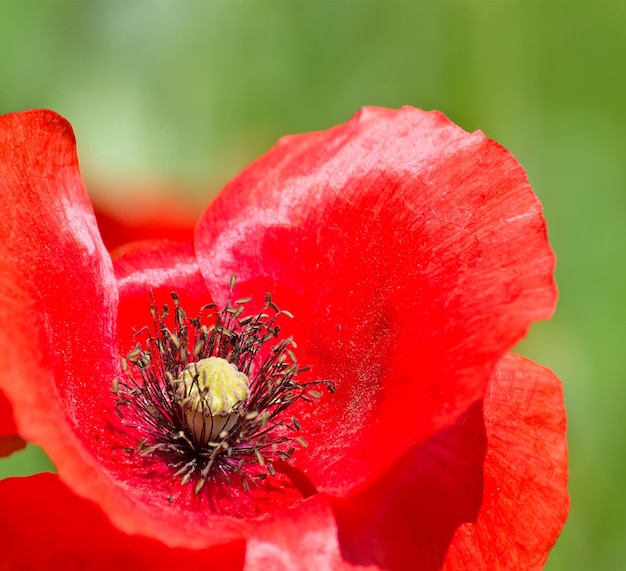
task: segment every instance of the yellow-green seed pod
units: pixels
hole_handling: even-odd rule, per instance
[[[195,440],[202,445],[216,441],[222,432],[230,430],[238,420],[240,407],[247,401],[249,393],[249,382],[246,375],[237,370],[235,365],[220,357],[209,357],[188,365],[174,381],[175,388],[179,404],[186,414],[186,418]]]

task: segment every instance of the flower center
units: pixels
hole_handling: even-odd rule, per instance
[[[236,423],[239,416],[238,412],[245,403],[249,394],[249,381],[246,375],[238,371],[235,365],[220,357],[208,357],[188,365],[178,376],[174,382],[181,409],[185,412],[186,421],[195,442],[204,445],[219,438],[225,438],[230,430]]]
[[[229,300],[220,312],[213,304],[204,306],[196,318],[188,318],[176,294],[172,293],[173,313],[166,304],[159,309],[154,300],[151,306],[153,326],[143,328],[136,334],[137,345],[121,363],[126,377],[114,381],[115,409],[126,429],[125,438],[135,438],[136,445],[123,447],[127,453],[138,459],[139,466],[157,464],[167,466],[174,479],[184,486],[190,482],[197,497],[203,489],[211,499],[220,487],[238,484],[248,494],[252,482],[256,487],[269,476],[276,476],[277,468],[288,462],[298,445],[304,447],[309,444],[299,434],[300,422],[286,411],[299,400],[314,401],[323,395],[317,389],[323,385],[332,393],[335,389],[331,381],[302,381],[301,377],[310,368],[299,366],[294,352],[296,345],[291,337],[279,338],[279,318],[292,318],[291,313],[279,309],[268,293],[261,312],[245,315],[245,306],[251,298],[232,300],[234,277],[231,281]]]

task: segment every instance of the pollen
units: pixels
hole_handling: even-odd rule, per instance
[[[237,421],[241,407],[247,400],[249,393],[249,379],[244,373],[240,372],[234,364],[222,358],[212,356],[190,364],[185,368],[173,382],[180,407],[185,413],[187,423],[196,441],[203,445],[218,439],[223,432],[227,432]]]

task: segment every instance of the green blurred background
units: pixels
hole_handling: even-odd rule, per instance
[[[53,108],[68,118],[76,129],[83,174],[96,200],[121,200],[120,191],[152,185],[179,188],[180,200],[196,207],[284,134],[325,128],[346,120],[364,103],[395,107],[405,104],[440,109],[467,130],[480,129],[510,149],[527,169],[533,187],[542,200],[558,262],[557,275],[561,296],[555,319],[535,326],[519,350],[554,369],[564,381],[569,419],[572,515],[547,564],[550,570],[611,570],[626,567],[626,446],[623,441],[626,398],[624,351],[626,219],[625,113],[626,2],[549,2],[270,1],[151,0],[139,1],[53,1],[3,0],[0,6],[0,113],[39,107]],[[29,473],[47,465],[40,451],[31,448],[0,463],[0,475]]]

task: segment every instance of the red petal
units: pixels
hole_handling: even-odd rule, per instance
[[[156,540],[125,534],[112,525],[101,509],[96,504],[78,497],[53,474],[40,474],[26,478],[12,478],[0,481],[0,535],[2,542],[0,553],[0,569],[62,569],[66,570],[91,569],[112,570],[235,569],[242,569],[245,548],[243,540],[211,549],[200,551],[168,547]]]
[[[100,477],[85,446],[101,438],[101,426],[88,420],[101,415],[98,403],[101,384],[117,366],[113,341],[114,318],[117,307],[117,293],[110,259],[100,239],[92,209],[80,176],[71,126],[63,119],[48,110],[0,116],[0,296],[4,301],[0,308],[0,351],[3,356],[0,372],[0,387],[12,402],[16,423],[22,436],[44,448],[63,476],[74,480],[82,490],[91,490]]]
[[[6,457],[19,450],[25,448],[26,442],[20,436],[16,434],[17,430],[13,416],[12,406],[2,391],[0,391],[0,458]]]
[[[556,295],[552,274],[554,264],[539,203],[530,188],[524,171],[507,151],[480,133],[467,134],[440,114],[408,108],[400,110],[364,109],[351,122],[328,131],[287,138],[233,180],[207,211],[196,229],[196,249],[201,268],[218,302],[222,302],[231,273],[238,275],[237,295],[253,295],[262,300],[266,291],[272,292],[277,303],[296,314],[293,324],[284,328],[295,335],[301,363],[313,365],[313,376],[337,381],[337,395],[324,398],[316,410],[299,413],[310,448],[297,459],[320,490],[340,495],[382,472],[405,451],[452,421],[482,394],[486,380],[497,359],[524,335],[531,322],[551,315]]]
[[[383,480],[369,490],[336,505],[345,558],[356,563],[375,563],[393,569],[440,569],[444,564],[446,569],[529,569],[542,566],[567,517],[567,458],[562,388],[560,382],[551,372],[520,357],[510,355],[501,360],[488,386],[485,399],[472,407],[454,426],[444,429],[403,458]]]
[[[21,437],[16,434],[17,430],[14,420],[12,406],[4,394],[0,390],[0,458],[8,456],[16,451],[24,448],[26,443]]]
[[[440,568],[454,531],[462,522],[475,519],[479,509],[482,495],[482,470],[486,444],[486,437],[480,403],[475,405],[455,424],[442,430],[402,458],[380,482],[347,500],[336,502],[341,540],[346,558],[358,564],[376,563],[384,568],[432,570]]]
[[[445,561],[445,569],[480,568],[541,569],[567,518],[569,510],[566,427],[562,385],[552,372],[518,356],[510,355],[500,363],[485,397],[484,411],[488,440],[488,447],[485,460],[483,502],[476,522],[463,524],[456,532]]]
[[[0,233],[1,263],[0,295],[5,302],[0,308],[0,350],[4,356],[0,373],[0,386],[11,400],[20,435],[42,447],[58,469],[59,476],[79,494],[97,500],[122,530],[160,537],[172,544],[205,547],[240,537],[240,523],[204,524],[201,534],[189,534],[187,529],[196,529],[203,514],[180,511],[160,497],[151,497],[151,484],[145,477],[140,485],[129,486],[129,468],[112,453],[113,435],[107,416],[114,416],[110,390],[113,379],[121,375],[115,327],[118,307],[117,288],[111,260],[99,237],[93,212],[81,180],[76,158],[75,143],[69,124],[53,112],[40,111],[0,117]],[[136,312],[147,313],[149,308],[143,304]]]
[[[283,511],[277,516],[267,518],[259,523],[247,544],[244,571],[284,571],[316,569],[348,570],[356,567],[343,559],[338,541],[335,519],[326,499],[321,495],[316,495],[302,503],[297,509]],[[372,566],[358,568],[362,570],[379,568]]]
[[[238,524],[206,526],[203,534],[184,534],[202,514],[179,513],[161,497],[150,497],[152,489],[147,478],[131,487],[130,467],[121,461],[108,418],[115,417],[110,387],[121,374],[116,332],[118,292],[111,259],[100,239],[93,212],[80,177],[71,126],[55,113],[39,111],[0,117],[0,229],[1,267],[0,296],[9,302],[0,307],[0,350],[3,354],[0,387],[11,400],[20,435],[43,448],[57,468],[60,477],[78,494],[99,502],[122,531],[162,537],[173,544],[205,547],[240,537]],[[136,308],[137,313],[149,315],[149,304]]]
[[[17,430],[13,416],[13,410],[10,402],[0,389],[0,436],[15,434]]]
[[[152,294],[159,308],[164,304],[172,305],[171,291],[176,292],[180,298],[182,306],[190,316],[195,316],[203,305],[212,302],[197,263],[192,243],[163,241],[145,241],[128,244],[116,252],[114,263],[120,298],[118,321],[118,340],[120,348],[120,354],[124,355],[135,346],[133,335],[140,327],[151,323],[150,308]]]

